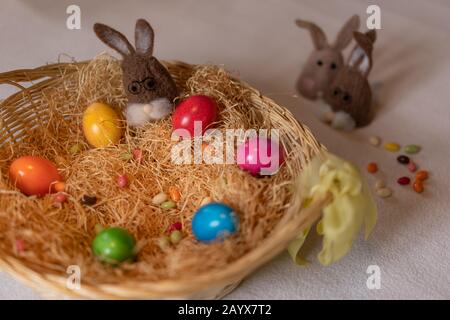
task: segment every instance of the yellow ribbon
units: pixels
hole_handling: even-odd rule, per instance
[[[334,155],[327,153],[322,157],[315,157],[299,176],[299,183],[301,194],[306,195],[304,203],[308,204],[313,199],[323,197],[329,192],[332,196],[332,200],[323,210],[323,216],[318,226],[318,232],[323,235],[323,247],[317,258],[324,265],[329,265],[337,261],[347,254],[363,224],[365,225],[365,237],[366,241],[377,221],[376,206],[366,182],[356,167],[350,163]],[[310,230],[305,230],[289,245],[288,251],[294,261],[299,264],[304,264],[304,260],[299,256],[299,252],[303,245]]]

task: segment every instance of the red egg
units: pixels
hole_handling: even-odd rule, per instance
[[[55,183],[63,180],[59,173],[56,166],[50,160],[35,156],[25,156],[15,160],[11,165],[9,172],[11,183],[17,187],[22,193],[29,196],[34,195],[39,196],[43,196],[54,191],[52,187]]]
[[[208,96],[198,95],[189,97],[178,105],[175,110],[172,117],[173,130],[182,129],[186,129],[189,133],[191,137],[203,135],[203,134],[213,122],[215,122],[217,118],[218,110],[216,102]],[[198,127],[197,132],[195,132],[195,122],[198,122]],[[180,136],[184,136],[181,133]]]

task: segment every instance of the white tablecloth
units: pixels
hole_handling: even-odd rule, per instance
[[[450,298],[450,205],[449,201],[450,179],[449,162],[450,156],[450,2],[446,0],[396,0],[386,1],[342,0],[295,0],[135,1],[100,1],[2,0],[0,15],[0,71],[37,66],[57,60],[60,52],[80,60],[89,59],[106,49],[90,29],[95,21],[111,24],[131,37],[135,20],[140,17],[148,18],[156,30],[156,56],[163,59],[178,59],[193,63],[219,63],[294,112],[298,119],[309,126],[318,138],[332,151],[363,167],[370,161],[377,161],[385,176],[396,195],[388,200],[377,200],[379,208],[379,222],[369,242],[357,241],[349,255],[332,267],[322,267],[315,262],[305,268],[296,267],[284,253],[256,272],[228,297],[235,299],[249,298],[302,299],[318,298],[383,299]],[[314,104],[295,97],[294,83],[301,67],[312,47],[309,35],[294,25],[293,20],[299,17],[316,21],[331,37],[351,14],[365,15],[367,5],[374,2],[382,8],[382,26],[374,55],[374,67],[370,80],[383,83],[380,93],[381,106],[373,125],[351,134],[337,133],[314,118],[313,113]],[[415,143],[423,146],[423,151],[414,158],[418,164],[432,172],[423,195],[416,195],[410,188],[396,186],[395,179],[407,171],[395,162],[395,155],[368,145],[367,138],[373,134],[404,144]],[[37,294],[0,272],[0,298],[9,299],[39,298]],[[82,14],[82,30],[66,29],[66,7],[73,3],[79,4]],[[368,265],[379,265],[381,272],[381,290],[369,290],[366,285]],[[2,96],[10,91],[0,88]],[[374,177],[368,177],[372,185]]]

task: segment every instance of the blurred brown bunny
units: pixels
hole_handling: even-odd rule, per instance
[[[365,33],[355,32],[354,37],[356,44],[349,57],[346,65],[339,70],[331,83],[325,93],[324,99],[331,108],[334,114],[331,118],[333,127],[340,129],[350,130],[354,128],[367,125],[370,121],[372,114],[371,110],[372,100],[372,92],[371,87],[367,79],[372,67],[372,57],[373,45],[376,39],[376,30],[371,30]]]
[[[359,30],[360,22],[358,15],[354,15],[347,21],[338,34],[334,44],[329,44],[325,34],[320,27],[313,23],[298,19],[296,21],[297,26],[309,30],[315,49],[310,55],[304,66],[297,83],[297,88],[301,95],[308,99],[314,100],[321,97],[340,68],[343,66],[344,62],[342,51],[349,45],[353,38],[353,32]]]
[[[125,111],[125,115],[129,124],[133,126],[139,126],[151,121],[159,120],[170,114],[173,108],[173,101],[179,95],[174,81],[165,67],[153,56],[154,36],[154,31],[148,22],[143,19],[137,20],[135,31],[135,49],[130,43],[124,35],[117,31],[105,25],[97,23],[94,26],[94,30],[97,36],[106,44],[121,54],[123,58],[121,66],[123,71],[123,85],[128,98],[128,105]]]

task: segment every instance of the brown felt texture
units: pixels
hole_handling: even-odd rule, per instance
[[[314,49],[307,60],[299,77],[297,83],[297,89],[301,95],[308,99],[314,100],[320,97],[320,93],[324,93],[335,76],[345,63],[342,54],[342,50],[346,48],[350,43],[353,37],[353,32],[358,30],[360,22],[358,16],[354,15],[346,22],[339,32],[336,39],[333,44],[329,44],[325,35],[322,29],[314,23],[298,19],[296,25],[309,31],[314,45]]]
[[[166,98],[172,102],[178,95],[178,91],[175,83],[168,71],[153,55],[154,35],[154,31],[148,22],[143,19],[139,19],[136,24],[135,33],[136,51],[131,45],[125,36],[119,32],[105,25],[96,23],[94,26],[94,30],[98,37],[106,44],[117,51],[124,57],[121,65],[123,73],[123,84],[129,103],[148,103],[157,98]],[[140,91],[136,93],[131,89],[138,82],[141,86]],[[146,81],[150,81],[153,85],[147,89],[142,85]]]
[[[350,55],[347,63],[337,74],[326,92],[324,99],[331,107],[335,112],[342,111],[347,112],[355,121],[357,127],[365,126],[370,122],[371,114],[372,94],[370,85],[367,79],[372,66],[372,58],[373,44],[376,39],[376,32],[372,30],[365,33],[355,32],[354,37],[356,44]],[[354,54],[359,51],[364,54],[352,63],[350,62]],[[364,59],[367,59],[367,66],[364,66]]]

